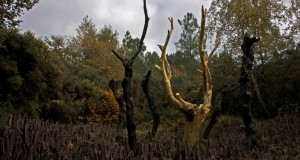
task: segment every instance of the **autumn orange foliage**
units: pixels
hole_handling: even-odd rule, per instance
[[[118,105],[113,95],[112,91],[108,90],[101,90],[100,96],[100,100],[99,104],[91,104],[89,107],[91,115],[88,118],[89,122],[103,123],[112,124],[112,125],[117,123],[119,110]]]

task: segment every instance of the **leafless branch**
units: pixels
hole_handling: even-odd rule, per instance
[[[113,54],[123,63],[126,61],[121,57],[113,50],[112,49]]]
[[[145,21],[142,35],[140,41],[138,50],[135,54],[129,61],[131,63],[133,63],[136,58],[137,58],[141,51],[143,46],[143,44],[146,34],[147,31],[150,18],[148,16],[146,1],[147,0],[144,0],[144,9]]]
[[[208,61],[212,58],[215,52],[219,46],[220,44],[219,40],[215,45],[213,49],[210,53],[208,57]]]

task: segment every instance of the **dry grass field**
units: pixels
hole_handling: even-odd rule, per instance
[[[258,121],[257,128],[260,135],[260,140],[258,146],[254,149],[247,148],[245,144],[245,137],[242,122],[240,118],[226,116],[220,117],[220,120],[212,130],[208,140],[201,139],[194,148],[187,150],[181,143],[182,128],[179,128],[175,131],[160,131],[155,139],[149,140],[145,131],[138,131],[138,144],[140,148],[140,153],[134,156],[130,151],[126,144],[115,143],[115,129],[111,127],[105,126],[98,124],[80,125],[56,124],[50,122],[33,119],[23,116],[11,116],[6,117],[6,128],[2,137],[0,137],[0,158],[4,160],[9,159],[93,159],[152,159],[175,159],[179,160],[190,159],[284,159],[300,159],[300,117],[292,116],[278,117],[274,119]]]

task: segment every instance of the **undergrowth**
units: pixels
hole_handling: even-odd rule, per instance
[[[300,130],[299,126],[300,122],[300,116],[291,116],[279,117],[269,120],[258,121],[257,128],[260,135],[260,140],[257,147],[253,149],[247,148],[245,144],[245,137],[243,128],[243,124],[240,118],[225,116],[221,117],[219,122],[211,132],[208,140],[200,139],[198,144],[193,148],[187,149],[181,144],[182,127],[171,131],[167,131],[163,129],[164,125],[162,125],[156,138],[149,140],[145,131],[138,130],[138,144],[140,151],[139,155],[134,155],[129,149],[126,144],[116,143],[115,138],[116,132],[115,128],[110,127],[98,124],[76,125],[53,123],[29,118],[25,116],[17,116],[9,115],[5,120],[5,129],[2,137],[0,137],[0,159],[102,159],[180,159],[277,159],[300,159],[300,138],[299,136]]]

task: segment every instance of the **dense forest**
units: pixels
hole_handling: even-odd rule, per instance
[[[30,10],[39,1],[27,0],[21,1],[1,1],[0,13],[0,137],[5,136],[18,126],[22,128],[24,124],[17,124],[23,121],[42,130],[43,123],[47,124],[54,130],[49,133],[53,134],[59,131],[54,123],[58,123],[63,126],[64,130],[72,130],[75,136],[81,136],[99,129],[106,133],[98,138],[106,139],[110,133],[117,134],[117,128],[126,129],[126,116],[119,114],[125,110],[123,104],[128,105],[125,95],[128,89],[133,100],[135,124],[137,128],[138,136],[150,130],[155,119],[152,113],[159,113],[160,118],[157,139],[144,142],[142,151],[147,150],[153,156],[159,158],[176,157],[177,151],[185,160],[184,156],[197,159],[197,154],[191,154],[187,151],[179,151],[184,147],[173,140],[169,143],[178,149],[171,149],[174,155],[168,155],[164,152],[152,151],[146,146],[151,146],[157,149],[168,150],[161,142],[166,144],[162,137],[175,137],[182,132],[182,127],[188,117],[182,116],[182,112],[174,109],[172,101],[166,98],[168,94],[163,83],[166,81],[155,65],[161,64],[165,55],[173,77],[169,79],[174,93],[180,93],[181,98],[193,104],[202,104],[207,99],[203,93],[208,90],[205,84],[206,79],[201,78],[201,73],[211,75],[212,107],[219,106],[218,110],[222,116],[212,131],[213,142],[199,140],[198,145],[193,149],[202,150],[204,145],[212,146],[202,154],[207,158],[222,158],[214,156],[212,149],[220,146],[213,146],[218,135],[223,136],[222,144],[235,142],[241,145],[240,140],[234,141],[232,136],[227,142],[222,131],[231,132],[228,128],[235,129],[230,124],[241,123],[238,119],[241,111],[240,80],[243,53],[241,47],[244,37],[249,35],[262,38],[253,45],[254,58],[249,89],[252,94],[251,113],[258,121],[258,132],[263,132],[263,137],[270,136],[264,125],[272,126],[271,122],[278,120],[278,126],[291,127],[291,133],[300,132],[295,130],[300,114],[300,43],[299,39],[300,25],[299,1],[291,0],[288,5],[281,1],[223,1],[213,0],[207,11],[205,37],[203,47],[208,50],[199,50],[199,28],[203,26],[201,19],[189,12],[177,21],[181,28],[176,28],[173,32],[181,32],[180,38],[175,42],[176,52],[168,53],[165,46],[160,46],[162,53],[149,51],[143,42],[144,37],[133,37],[129,31],[122,37],[109,23],[100,29],[88,15],[84,17],[76,30],[76,35],[65,36],[57,35],[39,38],[29,31],[22,33],[18,28],[21,21],[16,19],[25,9]],[[147,88],[151,92],[157,108],[153,109],[143,86],[148,70],[152,70]],[[128,58],[130,63],[132,58],[132,79],[130,76],[130,88],[124,88],[124,77],[128,76],[126,68]],[[85,141],[91,140],[104,145],[103,150],[108,148],[109,140],[102,142],[96,137],[88,138],[84,137]],[[223,158],[238,157],[236,154],[222,151]],[[240,152],[238,156],[243,157],[249,153],[252,158],[261,154],[247,152]],[[295,148],[291,154],[285,152],[287,156],[300,156],[300,151]],[[6,141],[2,137],[0,144],[17,143],[11,138],[11,142]],[[59,156],[50,155],[51,150],[47,150],[48,158],[60,159]],[[205,68],[202,56],[206,56],[209,70]],[[119,156],[128,154],[132,158],[129,152],[119,149]],[[259,159],[270,158],[272,151],[265,149],[271,152],[267,157],[255,157]],[[4,158],[8,156],[5,151],[0,151]],[[81,146],[89,147],[93,143],[89,142]],[[79,155],[84,154],[84,148],[80,148]],[[124,97],[125,102],[119,102],[118,98]],[[35,132],[27,124],[28,131]],[[168,36],[172,34],[172,27],[168,32]],[[273,143],[269,138],[265,143]],[[32,150],[32,154],[36,154],[38,150]],[[100,151],[93,156],[101,156]],[[69,152],[73,157],[77,153]],[[148,138],[142,136],[143,142]],[[292,122],[283,125],[287,120]],[[127,114],[127,122],[131,122]],[[150,20],[149,25],[155,25]],[[68,143],[67,138],[62,141]],[[174,19],[169,19],[172,24]],[[75,141],[70,144],[75,146]],[[235,150],[239,145],[234,145]],[[226,125],[230,127],[224,129]],[[101,150],[101,146],[96,147]],[[113,82],[116,86],[112,87]],[[199,14],[201,9],[199,5]]]

